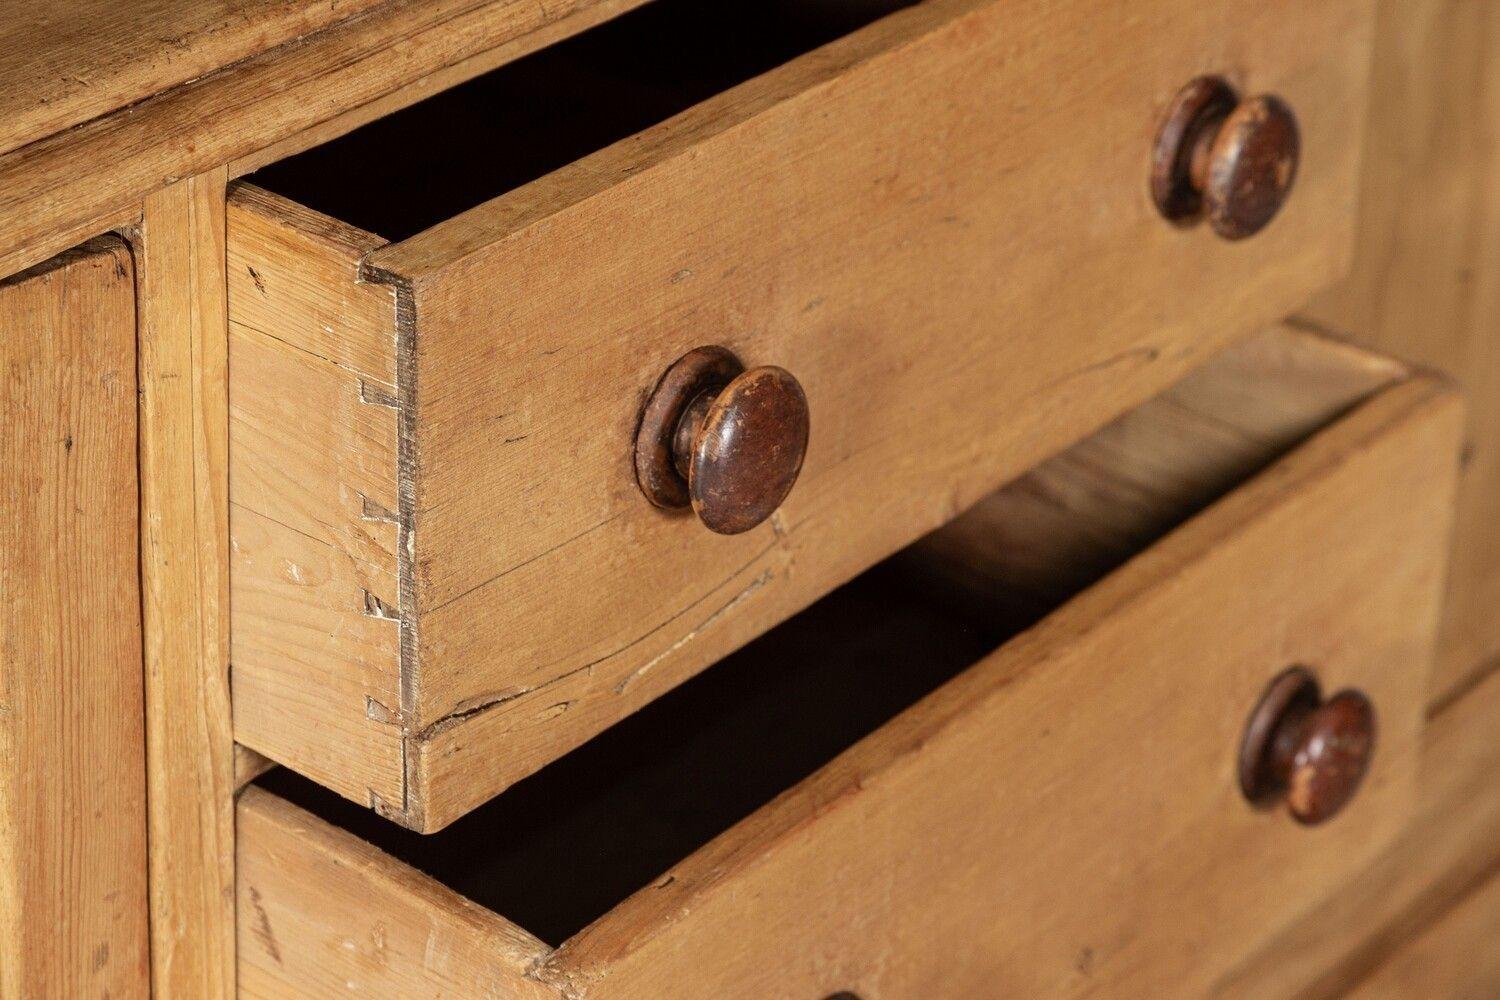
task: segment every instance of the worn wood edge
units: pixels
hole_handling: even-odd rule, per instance
[[[136,246],[139,267],[141,545],[146,667],[146,697],[153,996],[162,998],[231,996],[234,988],[233,825],[234,772],[228,677],[228,441],[227,310],[225,300],[225,172],[221,169],[182,182],[148,197]]]
[[[84,65],[49,63],[45,66],[54,73],[30,80],[30,87],[3,94],[7,106],[0,110],[6,126],[0,131],[0,155],[362,13],[391,0],[322,0],[294,4],[261,1],[258,5],[242,4],[232,12],[211,4],[180,5],[184,21],[161,22],[156,32],[138,31],[134,38],[126,34],[130,28],[145,29],[145,23],[117,25],[112,37],[87,50],[80,43],[107,25],[87,25],[87,30],[63,35],[62,44],[74,45],[86,55]],[[6,26],[10,34],[0,40],[24,43],[25,39],[17,36],[28,29],[34,33],[59,34],[53,24],[27,24],[23,15]],[[105,41],[118,46],[118,52],[102,45]]]
[[[0,254],[0,274],[22,269],[88,236],[128,224],[138,214],[141,198],[193,174],[222,167],[427,77],[438,69],[457,65],[544,27],[560,24],[604,1],[617,13],[647,0],[573,0],[551,5],[512,0],[441,0],[430,4],[391,3],[59,133],[0,155],[0,230],[9,234],[9,249]],[[164,141],[163,136],[191,135],[194,141]],[[468,67],[482,73],[487,65],[480,59]],[[518,46],[509,58],[525,54]]]
[[[447,267],[458,266],[468,256],[507,239],[550,217],[607,190],[623,190],[649,182],[651,169],[687,153],[710,138],[732,132],[736,127],[786,102],[816,100],[827,87],[847,77],[851,70],[876,71],[879,64],[956,27],[964,18],[991,7],[994,0],[931,0],[896,12],[739,85],[722,92],[657,125],[583,157],[551,173],[446,220],[417,235],[372,253],[367,262],[372,271],[418,284]]]
[[[36,266],[45,264],[46,260],[92,237],[111,232],[123,236],[139,228],[141,219],[140,206],[136,204],[113,210],[101,212],[77,224],[51,231],[27,243],[13,244],[0,250],[0,275],[11,274]]]
[[[1458,395],[1446,380],[1420,375],[1381,392],[1198,516],[986,660],[915,705],[812,776],[674,867],[671,878],[637,893],[566,943],[543,965],[543,979],[562,987],[607,976],[610,967],[671,928],[678,914],[691,911],[701,899],[732,883],[736,874],[762,862],[776,846],[827,813],[878,787],[888,772],[920,763],[920,751],[1020,676],[1045,667],[1049,650],[1087,635],[1255,519],[1263,517],[1378,444],[1385,435],[1422,418],[1457,421],[1462,413]]]
[[[429,944],[455,931],[483,936],[494,959],[485,978],[497,972],[516,986],[526,985],[539,995],[554,995],[554,990],[534,980],[534,970],[554,949],[502,916],[471,901],[423,873],[390,856],[355,835],[330,824],[271,793],[251,785],[239,798],[236,811],[242,834],[237,848],[241,858],[253,850],[274,858],[285,850],[325,857],[374,900],[393,893],[429,914],[431,925]],[[264,914],[262,904],[251,895],[250,907]],[[318,899],[296,901],[316,911]],[[241,886],[242,898],[255,890],[253,886]],[[241,933],[261,933],[256,927],[243,927]]]
[[[316,125],[232,160],[228,165],[229,177],[237,178],[274,162],[335,139],[365,124],[408,107],[425,99],[593,27],[641,5],[647,0],[594,0],[594,4],[558,21],[548,23],[534,31],[420,78],[365,104],[350,109]]]
[[[146,994],[150,980],[144,679],[139,561],[136,262],[126,241],[109,234],[89,241],[0,283],[0,396],[10,425],[0,449],[6,463],[20,463],[0,492],[0,546],[19,542],[25,551],[5,552],[0,573],[12,623],[0,617],[0,751],[9,769],[0,786],[0,996]]]
[[[227,207],[231,234],[229,288],[232,305],[231,345],[239,349],[272,350],[287,364],[316,370],[317,385],[338,385],[339,396],[374,408],[370,421],[391,420],[393,440],[399,436],[401,404],[395,393],[397,309],[391,290],[364,282],[359,269],[362,257],[383,239],[254,186],[240,182],[230,188]],[[403,823],[407,807],[404,715],[400,701],[401,681],[399,571],[402,555],[394,455],[389,489],[361,485],[362,510],[347,509],[344,496],[327,496],[319,506],[331,520],[319,528],[315,542],[328,547],[332,560],[347,559],[357,571],[391,576],[394,592],[365,580],[363,597],[351,590],[342,613],[330,608],[321,630],[331,636],[348,632],[338,615],[362,622],[371,616],[392,622],[391,690],[366,690],[357,723],[391,731],[387,755],[361,754],[359,768],[338,765],[337,729],[310,722],[317,711],[303,712],[303,724],[284,738],[285,727],[261,710],[282,693],[274,677],[264,678],[251,657],[240,660],[235,670],[237,737],[249,749],[305,773],[310,771],[341,794]],[[311,540],[301,512],[278,504],[295,504],[295,498],[237,489],[231,479],[232,520],[252,519],[271,532],[293,532]],[[234,447],[257,447],[241,428],[240,415],[255,410],[260,393],[279,394],[279,387],[232,375],[231,440]],[[356,546],[373,521],[392,523],[389,544]],[[238,614],[237,642],[248,641],[267,626]],[[235,589],[252,585],[268,568],[245,565],[235,577]],[[317,691],[299,694],[296,705],[315,709],[333,695]],[[354,487],[337,468],[328,470],[341,489]],[[338,420],[338,412],[308,414],[310,419]],[[302,603],[287,610],[294,617],[312,610]],[[338,719],[349,713],[324,705]],[[257,460],[275,464],[275,455],[260,455]],[[309,758],[319,744],[325,752]]]

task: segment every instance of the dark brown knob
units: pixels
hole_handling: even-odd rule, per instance
[[[785,500],[800,473],[809,436],[809,412],[806,397],[798,381],[787,371],[770,365],[748,370],[726,348],[711,346],[694,349],[674,363],[661,378],[644,408],[634,449],[637,481],[650,502],[666,509],[691,505],[707,528],[721,534],[735,534],[750,530],[767,519]]]
[[[1303,668],[1291,668],[1273,680],[1250,719],[1241,748],[1239,770],[1241,788],[1248,800],[1259,805],[1270,805],[1284,798],[1294,819],[1312,826],[1333,817],[1352,799],[1368,769],[1374,751],[1376,729],[1374,708],[1364,693],[1346,689],[1323,701],[1317,680]]]
[[[1214,231],[1225,239],[1240,240],[1258,232],[1271,221],[1286,200],[1295,179],[1300,152],[1300,134],[1292,110],[1276,96],[1263,95],[1241,101],[1226,81],[1217,77],[1199,77],[1178,93],[1158,136],[1152,164],[1152,195],[1161,213],[1170,220],[1189,223],[1205,215]]]

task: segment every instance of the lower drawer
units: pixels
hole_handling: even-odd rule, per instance
[[[239,821],[240,988],[245,997],[305,995],[687,998],[897,998],[1199,995],[1270,933],[1366,864],[1408,817],[1460,431],[1460,407],[1445,385],[1334,342],[1279,329],[1225,355],[1173,390],[1008,487],[942,531],[857,579],[714,668],[435,836],[416,836],[283,771],[242,796]],[[1332,803],[1368,733],[1332,708],[1261,728],[1295,751],[1289,786],[1252,805],[1241,790],[1245,739],[1265,695],[1294,666],[1317,678],[1325,704],[1346,705],[1360,691],[1374,707],[1374,762],[1346,807],[1324,823],[1296,823]]]

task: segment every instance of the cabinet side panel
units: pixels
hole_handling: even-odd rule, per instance
[[[137,518],[135,310],[133,261],[127,246],[113,238],[88,244],[0,285],[0,412],[7,414],[0,447],[7,474],[0,480],[0,758],[6,762],[0,781],[0,997],[144,996],[149,988],[144,717]]]

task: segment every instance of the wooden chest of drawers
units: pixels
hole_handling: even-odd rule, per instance
[[[521,997],[559,1000],[1491,996],[1500,991],[1492,929],[1500,880],[1500,625],[1487,610],[1500,590],[1495,254],[1500,232],[1487,110],[1500,90],[1500,17],[1487,6],[1369,0],[429,0],[158,0],[137,6],[55,0],[0,23],[0,397],[7,401],[0,533],[0,997]]]
[[[1305,904],[1362,869],[1411,816],[1426,671],[1437,615],[1460,410],[1447,387],[1342,346],[1279,330],[1231,354],[1003,491],[872,578],[863,577],[605,739],[583,768],[548,769],[528,783],[523,814],[502,799],[432,839],[372,835],[499,911],[482,911],[447,887],[265,792],[247,793],[240,810],[241,985],[252,995],[321,995],[346,980],[375,995],[406,995],[428,976],[452,993],[586,997],[823,997],[844,989],[875,999],[978,995],[1073,996],[1087,984],[1116,996],[1201,995]],[[1252,806],[1235,775],[1252,708],[1289,665],[1315,674],[1325,697],[1356,690],[1375,705],[1377,754],[1364,784],[1335,822],[1300,826],[1276,800]],[[696,846],[712,819],[752,805],[749,776],[807,757],[799,726],[838,728],[859,687],[899,689],[920,672],[936,690],[732,827]],[[987,602],[1055,590],[1061,566],[1089,574],[1126,562],[985,657],[1006,615]],[[1032,526],[1031,556],[1054,545],[1054,565],[982,551],[997,522]],[[1333,773],[1320,764],[1290,782],[1291,809],[1312,822],[1298,796]],[[652,880],[600,915],[601,885],[631,887],[632,871]],[[1125,554],[1225,489],[1230,492],[1132,558]],[[714,694],[735,672],[771,689]],[[663,844],[693,851],[652,879]],[[977,574],[1006,574],[1009,590],[965,587]],[[1100,532],[1099,499],[1131,511]],[[1292,448],[1236,489],[1234,479]],[[1174,459],[1171,474],[1152,474],[1152,460]],[[517,883],[553,897],[540,908]],[[539,926],[508,920],[507,902]]]
[[[1217,348],[1291,311],[1347,263],[1368,53],[1368,3],[1072,3],[1049,9],[983,0],[936,0],[901,10],[454,217],[423,204],[422,172],[382,166],[352,194],[344,163],[431,146],[429,174],[469,176],[446,161],[491,156],[492,100],[545,91],[562,72],[696,93],[705,89],[651,7],[608,26],[606,39],[509,70],[521,83],[479,81],[345,139],[347,148],[270,171],[263,180],[369,225],[435,225],[395,244],[252,186],[234,192],[229,211],[235,714],[240,741],[415,829],[437,830],[1199,364]],[[632,451],[646,395],[678,357],[703,344],[723,345],[749,365],[779,365],[803,385],[813,427],[800,480],[778,512],[734,538],[656,508],[642,496]],[[1294,111],[1303,138],[1293,196],[1271,226],[1244,242],[1166,222],[1149,196],[1153,142],[1176,94],[1203,72],[1226,72],[1245,93],[1274,92]],[[794,8],[744,5],[697,19],[700,32],[795,32]],[[621,65],[642,46],[667,64]],[[512,141],[559,142],[542,128]]]

